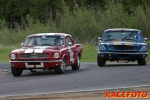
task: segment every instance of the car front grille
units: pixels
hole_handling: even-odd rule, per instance
[[[51,56],[49,54],[35,53],[28,53],[24,54],[19,54],[19,58],[22,59],[38,59],[45,58],[49,58]]]
[[[137,46],[123,45],[109,45],[108,50],[111,51],[137,51],[138,49],[138,47]]]

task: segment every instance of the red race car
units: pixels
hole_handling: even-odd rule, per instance
[[[38,69],[49,70],[54,69],[56,74],[61,74],[65,72],[67,66],[71,66],[72,68],[72,70],[78,70],[80,67],[80,57],[81,59],[83,49],[81,44],[76,44],[71,36],[71,35],[63,33],[40,33],[38,34],[28,35],[24,42],[20,45],[23,46],[19,49],[13,50],[9,55],[11,66],[11,70],[13,75],[15,76],[19,76],[22,74],[23,70],[31,70],[29,71],[34,72]]]

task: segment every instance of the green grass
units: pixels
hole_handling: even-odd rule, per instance
[[[97,55],[98,51],[97,46],[90,45],[86,45],[84,46],[83,47],[83,54],[82,55],[81,62],[96,62],[97,60]]]
[[[45,33],[50,32],[48,33],[58,32],[70,34],[76,41],[76,43],[89,44],[93,44],[93,45],[98,42],[97,38],[100,37],[105,29],[116,28],[132,28],[141,30],[144,37],[150,38],[150,27],[149,22],[150,24],[150,17],[149,19],[150,13],[150,7],[146,7],[148,8],[146,10],[141,7],[134,8],[134,12],[133,13],[128,15],[128,13],[124,11],[123,6],[124,5],[119,4],[117,5],[113,5],[109,8],[104,11],[100,9],[94,10],[96,9],[93,9],[79,8],[72,11],[72,13],[69,12],[65,15],[60,18],[55,19],[51,22],[50,23],[47,19],[47,23],[43,24],[38,21],[33,21],[32,16],[31,18],[27,17],[28,21],[27,19],[28,24],[24,31],[19,25],[15,24],[18,26],[14,29],[8,29],[7,23],[0,19],[0,45],[9,46],[14,45],[18,45],[22,42],[23,42],[26,36],[33,34],[41,33]],[[47,13],[47,15],[51,15],[49,14]],[[59,11],[58,14],[59,16]]]
[[[97,56],[97,47],[95,46],[85,45],[87,46],[83,46],[83,52],[81,60],[83,62],[96,62]],[[0,62],[8,62],[9,60],[9,54],[12,50],[17,49],[20,47],[18,46],[0,46],[0,53],[1,51],[0,55],[0,59],[1,57]]]
[[[9,60],[9,54],[12,50],[17,49],[17,46],[0,46],[0,59],[1,57],[0,62],[8,62]]]
[[[83,52],[81,60],[81,62],[96,62],[97,60],[97,55],[98,51],[97,46],[91,45],[84,45],[83,48]],[[0,59],[1,57],[0,62],[8,62],[9,60],[9,54],[12,50],[17,49],[20,47],[18,46],[0,46],[0,53],[1,51],[0,55]],[[150,56],[149,54],[148,61],[149,63],[150,61]],[[150,54],[150,49],[149,52]]]

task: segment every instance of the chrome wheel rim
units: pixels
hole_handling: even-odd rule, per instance
[[[63,60],[61,64],[61,70],[64,72],[66,68],[64,60]]]
[[[80,67],[80,60],[78,55],[77,60],[78,67]]]

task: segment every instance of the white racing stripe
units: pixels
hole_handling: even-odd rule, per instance
[[[24,51],[26,52],[24,53],[33,53],[33,49],[28,49]]]
[[[39,46],[36,46],[32,49],[45,49],[49,47],[52,47],[50,46],[41,46],[43,47]]]
[[[43,53],[44,49],[36,49],[35,48],[34,53]]]
[[[43,47],[35,46],[37,47],[27,49],[26,48],[25,53],[43,53],[43,51],[48,47]]]

